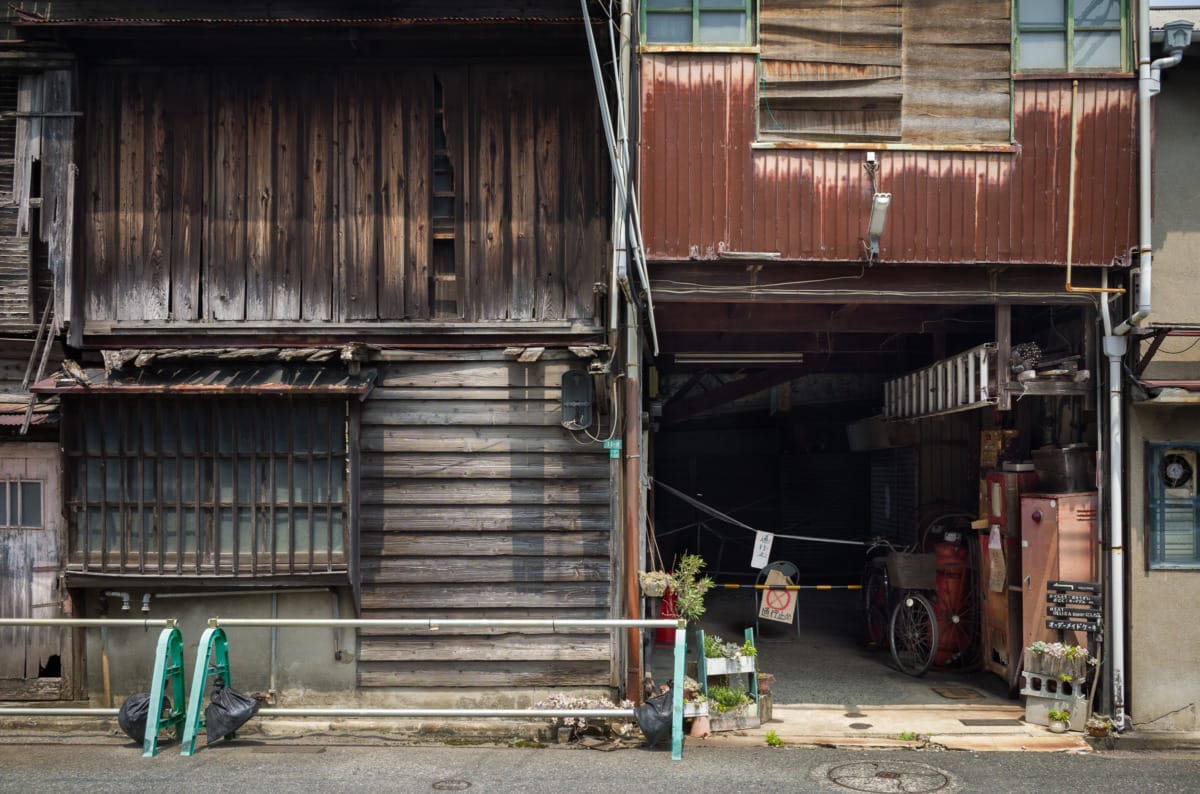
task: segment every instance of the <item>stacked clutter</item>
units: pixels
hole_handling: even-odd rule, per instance
[[[1049,726],[1049,711],[1056,710],[1069,712],[1068,729],[1083,732],[1088,715],[1087,685],[1088,653],[1085,647],[1060,643],[1036,642],[1026,649],[1021,694],[1026,700],[1025,722]]]

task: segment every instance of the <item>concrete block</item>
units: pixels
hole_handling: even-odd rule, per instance
[[[1036,695],[1025,695],[1025,721],[1034,724],[1048,726],[1050,721],[1048,715],[1049,710],[1060,710],[1067,709],[1070,713],[1069,730],[1083,732],[1088,715],[1087,710],[1087,701],[1085,696],[1081,694],[1073,698],[1054,697],[1044,697]]]

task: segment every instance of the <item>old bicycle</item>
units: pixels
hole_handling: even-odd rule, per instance
[[[868,559],[864,569],[862,587],[868,643],[875,647],[887,646],[899,670],[913,676],[922,676],[933,663],[938,647],[938,620],[929,598],[936,588],[936,560],[933,554],[912,553],[909,549],[898,549],[886,538],[874,538],[868,548]]]

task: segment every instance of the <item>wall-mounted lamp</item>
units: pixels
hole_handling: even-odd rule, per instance
[[[878,261],[880,238],[884,230],[890,205],[891,193],[877,193],[873,195],[867,233],[869,241],[869,261],[873,263]]]

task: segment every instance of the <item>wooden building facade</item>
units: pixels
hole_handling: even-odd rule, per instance
[[[204,589],[274,592],[286,607],[289,589],[333,588],[341,602],[365,617],[619,617],[613,467],[600,440],[613,423],[606,324],[613,183],[585,39],[579,6],[563,0],[457,4],[452,15],[437,3],[376,4],[369,11],[301,0],[291,5],[202,3],[180,10],[129,2],[26,3],[13,18],[14,39],[53,48],[68,67],[38,74],[48,91],[44,114],[68,132],[41,154],[41,181],[58,209],[48,237],[61,329],[72,361],[35,390],[62,403],[62,484],[61,573],[80,613],[102,614],[110,590],[154,597],[193,592],[186,620],[219,613],[226,602]],[[612,632],[420,632],[365,629],[345,659],[354,660],[356,689],[395,698],[413,692],[451,706],[470,689],[545,693],[549,688],[617,686],[622,650]],[[583,372],[597,396],[589,429],[564,424],[562,380],[567,371]],[[95,695],[98,671],[92,664],[85,680]],[[315,652],[308,667],[337,665]]]

